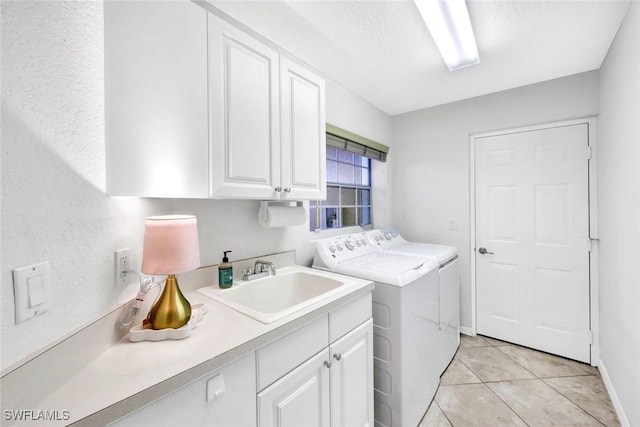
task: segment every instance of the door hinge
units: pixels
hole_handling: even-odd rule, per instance
[[[586,149],[586,155],[588,160],[590,160],[592,156],[592,153],[591,146],[587,146]]]
[[[593,344],[593,331],[589,330],[591,331],[588,331],[587,340],[588,338],[588,344]]]

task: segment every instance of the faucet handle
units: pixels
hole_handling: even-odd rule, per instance
[[[247,280],[249,277],[249,276],[253,274],[252,268],[250,267],[245,267],[242,271],[242,278],[243,280]]]

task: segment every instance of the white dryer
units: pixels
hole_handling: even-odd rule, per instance
[[[374,404],[375,424],[381,426],[417,426],[431,402],[439,384],[438,322],[438,264],[431,259],[423,256],[389,253],[382,251],[368,240],[364,233],[356,233],[317,240],[313,267],[374,281],[373,302],[374,342]]]
[[[389,229],[367,231],[365,234],[370,242],[387,254],[403,254],[425,256],[435,260],[439,267],[439,318],[438,322],[439,332],[439,368],[441,373],[445,371],[457,351],[460,342],[459,329],[460,325],[459,316],[459,289],[458,266],[458,253],[456,247],[450,246],[413,242],[406,241],[397,231]]]

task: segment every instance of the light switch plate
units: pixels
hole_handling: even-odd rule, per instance
[[[17,325],[29,319],[47,312],[49,307],[49,262],[44,262],[19,268],[13,270],[13,278],[15,301],[15,319]]]

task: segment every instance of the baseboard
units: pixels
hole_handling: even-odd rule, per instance
[[[627,418],[623,408],[614,388],[610,378],[607,372],[604,363],[600,358],[598,365],[598,369],[611,400],[622,427],[631,427],[629,420]]]
[[[466,327],[460,326],[460,333],[461,333],[465,335],[474,336],[476,335],[470,327]]]

